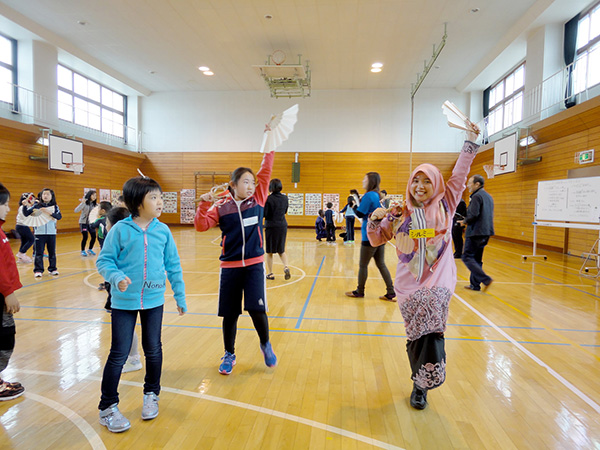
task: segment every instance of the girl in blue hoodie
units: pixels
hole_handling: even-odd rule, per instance
[[[162,365],[162,353],[161,334],[166,278],[168,278],[174,293],[179,315],[183,315],[187,310],[181,264],[176,245],[169,228],[158,220],[163,208],[162,191],[157,182],[147,177],[136,177],[127,181],[123,187],[124,201],[132,216],[117,222],[108,234],[96,263],[100,275],[112,285],[112,337],[110,353],[103,372],[99,409],[100,423],[113,432],[122,432],[130,428],[130,423],[119,411],[117,390],[122,369],[130,350],[135,323],[139,312],[142,334],[142,343],[146,364],[143,405],[141,417],[146,421],[158,416],[158,406]]]

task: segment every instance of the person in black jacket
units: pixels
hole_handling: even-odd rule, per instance
[[[480,175],[474,175],[467,181],[467,186],[471,195],[466,218],[460,223],[468,225],[465,235],[465,243],[462,256],[462,260],[471,273],[470,280],[470,284],[464,288],[476,291],[482,290],[480,286],[483,283],[483,290],[487,289],[493,281],[482,269],[482,264],[483,251],[489,240],[490,236],[494,236],[493,217],[494,204],[493,199],[484,189],[484,178]]]
[[[265,222],[264,226],[265,236],[265,248],[267,273],[266,278],[272,281],[275,277],[272,271],[273,263],[273,254],[278,253],[284,266],[284,276],[285,280],[289,280],[291,276],[287,263],[287,256],[285,253],[285,248],[287,232],[287,222],[285,216],[288,209],[288,200],[287,196],[281,193],[282,187],[282,183],[280,179],[271,179],[269,186],[269,191],[271,192],[266,201],[264,209],[264,216]]]
[[[454,246],[454,258],[459,260],[462,256],[463,248],[463,236],[464,226],[458,221],[462,221],[466,217],[467,213],[467,206],[465,201],[461,199],[457,207],[455,214],[453,218],[452,237],[453,242]]]

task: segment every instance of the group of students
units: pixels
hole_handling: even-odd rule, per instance
[[[453,216],[464,189],[467,175],[479,147],[474,143],[480,130],[469,121],[470,129],[452,175],[445,185],[440,170],[429,164],[422,164],[413,171],[409,180],[404,205],[380,206],[379,174],[370,171],[362,181],[366,193],[352,209],[362,221],[361,258],[358,289],[346,294],[352,297],[363,297],[369,259],[374,258],[386,282],[388,300],[397,296],[408,337],[407,350],[412,372],[413,390],[409,403],[418,410],[427,406],[427,392],[444,383],[446,362],[444,339],[449,302],[456,284],[456,269],[450,243]],[[103,372],[99,410],[100,423],[114,433],[130,429],[130,423],[119,410],[118,386],[122,370],[132,349],[136,321],[139,314],[146,368],[141,419],[150,420],[157,417],[163,356],[161,335],[166,279],[171,283],[179,315],[187,312],[185,289],[178,251],[169,228],[159,221],[163,205],[160,185],[154,180],[144,176],[129,179],[122,188],[126,208],[122,218],[113,216],[118,208],[112,208],[107,214],[107,235],[96,263],[99,273],[112,287],[111,347]],[[217,225],[221,231],[220,279],[218,315],[222,318],[224,352],[219,369],[220,374],[229,375],[236,364],[235,344],[238,319],[242,312],[242,299],[257,332],[265,364],[272,368],[278,363],[269,338],[262,226],[274,156],[273,152],[265,154],[256,177],[250,168],[240,167],[233,172],[228,195],[216,197],[211,192],[201,195],[194,221],[196,231],[205,231]],[[5,368],[14,347],[14,322],[12,315],[20,310],[14,291],[21,287],[14,257],[4,233],[0,231],[0,254],[3,269],[0,273],[0,296],[3,317],[0,333],[0,371]],[[383,263],[385,242],[395,238],[399,261],[394,284]],[[20,384],[1,381],[0,399],[16,398],[25,390]],[[0,184],[0,226],[8,212],[9,191]],[[56,206],[53,194],[41,197],[46,206]]]

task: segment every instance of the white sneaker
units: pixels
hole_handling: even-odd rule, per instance
[[[34,274],[35,278],[40,278],[42,277],[42,273],[40,272],[35,272]]]
[[[143,405],[141,417],[144,420],[149,420],[153,419],[158,416],[159,410],[158,406],[159,398],[155,393],[151,392],[152,393],[144,394]]]
[[[24,263],[32,263],[33,261],[34,260],[26,255],[26,254],[18,252],[16,255],[17,258],[19,262]]]
[[[55,271],[51,271],[50,274],[50,275],[54,276],[58,276],[59,274],[59,273],[56,269]]]
[[[115,403],[108,408],[99,412],[99,423],[102,425],[107,427],[109,431],[116,433],[122,432],[128,430],[130,427],[130,423],[122,414],[119,410],[117,404]]]
[[[129,357],[123,367],[122,372],[122,373],[126,373],[141,370],[143,366],[142,364],[139,356],[135,357]]]

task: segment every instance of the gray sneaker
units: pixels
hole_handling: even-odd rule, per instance
[[[130,423],[121,413],[118,408],[117,402],[104,410],[100,411],[99,415],[100,421],[99,419],[100,424],[107,427],[109,431],[116,433],[124,432],[130,428]]]
[[[152,392],[144,395],[142,412],[141,416],[143,420],[149,420],[153,419],[158,416],[159,410],[158,406],[159,398],[155,393]]]

